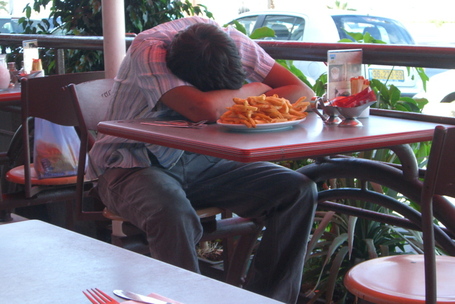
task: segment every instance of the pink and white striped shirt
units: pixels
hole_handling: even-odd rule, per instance
[[[215,21],[199,17],[187,17],[162,24],[141,33],[135,38],[124,59],[115,80],[113,91],[113,99],[104,120],[119,120],[149,118],[164,116],[169,117],[178,116],[178,114],[159,102],[160,97],[168,91],[179,86],[187,86],[191,85],[172,74],[165,64],[166,48],[177,32],[195,23],[211,23],[217,25]],[[102,174],[106,168],[121,167],[121,168],[146,167],[150,166],[148,151],[154,154],[161,165],[166,168],[172,167],[182,155],[183,151],[156,145],[147,144],[105,135],[99,134],[97,140],[90,153],[88,173],[88,178],[95,178]],[[275,62],[259,45],[232,27],[222,28],[234,41],[239,51],[247,80],[260,82],[266,77]]]

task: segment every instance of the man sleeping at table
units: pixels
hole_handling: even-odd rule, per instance
[[[139,143],[100,134],[90,153],[89,177],[97,177],[99,196],[107,207],[146,232],[152,257],[199,273],[198,259],[195,247],[202,235],[202,226],[194,208],[217,207],[229,209],[239,216],[258,219],[265,224],[265,230],[250,269],[251,278],[244,288],[287,303],[295,303],[300,290],[304,258],[315,211],[317,193],[315,184],[304,175],[270,162],[242,163],[196,154],[161,146]],[[115,80],[112,101],[105,120],[115,120],[163,117],[185,118],[191,121],[207,120],[214,123],[232,102],[234,97],[243,98],[265,94],[269,96],[275,94],[293,101],[305,95],[309,101],[314,95],[313,91],[286,69],[279,65],[256,43],[232,27],[222,28],[212,20],[195,17],[188,17],[162,24],[141,33],[135,38],[124,59]]]

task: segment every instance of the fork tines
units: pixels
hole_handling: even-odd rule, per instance
[[[120,303],[102,291],[97,288],[91,289],[87,289],[86,292],[82,291],[85,296],[94,304],[111,304]]]

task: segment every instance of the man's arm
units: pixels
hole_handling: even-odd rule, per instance
[[[276,62],[263,82],[272,88],[265,94],[269,96],[275,94],[276,94],[280,97],[286,98],[292,103],[299,99],[300,97],[305,96],[307,97],[307,101],[311,100],[311,99],[315,94],[311,88],[310,88],[293,74],[288,70]]]
[[[314,96],[314,92],[293,74],[276,62],[263,82],[255,82],[247,84],[238,90],[220,90],[205,92],[200,91],[194,87],[186,86],[177,87],[167,92],[161,97],[161,101],[169,107],[189,119],[193,121],[207,120],[213,122],[217,120],[221,114],[225,112],[227,107],[231,106],[233,97],[244,98],[264,94],[268,95],[277,94],[281,97],[288,99],[292,102],[303,96],[307,96],[308,101]]]
[[[194,121],[207,120],[214,123],[226,110],[226,108],[232,105],[234,97],[243,98],[250,96],[254,96],[263,94],[270,90],[270,87],[265,84],[257,82],[245,84],[242,88],[235,90],[218,90],[206,92],[201,91],[194,87],[188,86],[179,86],[165,93],[161,98],[162,102],[175,111],[181,114],[190,120]]]

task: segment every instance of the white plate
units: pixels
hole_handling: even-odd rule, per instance
[[[239,131],[244,132],[252,132],[271,131],[275,131],[287,129],[291,128],[295,125],[296,125],[305,120],[305,118],[302,118],[304,119],[283,122],[273,123],[271,123],[257,124],[255,128],[250,128],[243,124],[237,124],[223,123],[218,120],[217,123],[219,125],[227,128],[231,130]]]

